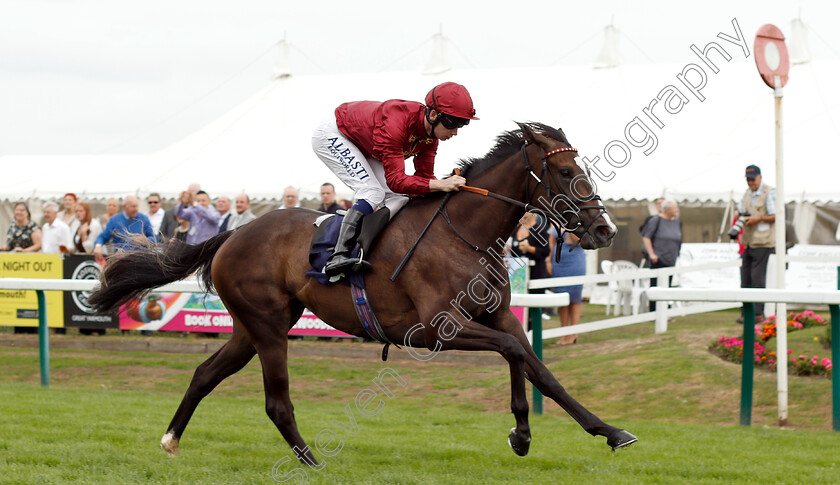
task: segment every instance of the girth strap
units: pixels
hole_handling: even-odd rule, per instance
[[[372,308],[367,297],[365,289],[356,286],[351,284],[351,294],[356,312],[365,330],[371,338],[387,345],[394,344],[397,348],[401,348],[389,340],[386,336],[373,312]],[[382,355],[387,357],[387,350],[384,350]]]

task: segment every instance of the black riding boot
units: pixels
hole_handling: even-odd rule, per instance
[[[360,233],[362,219],[366,215],[356,209],[352,208],[347,211],[342,222],[333,255],[328,260],[323,271],[329,276],[335,276],[345,272],[358,271],[366,271],[372,268],[371,264],[359,258],[352,258],[351,254],[357,243],[357,239]]]

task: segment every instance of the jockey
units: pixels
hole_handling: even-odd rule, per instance
[[[324,270],[327,275],[334,276],[349,270],[368,270],[372,266],[360,258],[351,258],[360,230],[363,217],[382,207],[390,211],[391,217],[408,202],[408,197],[435,191],[456,191],[465,184],[465,179],[457,175],[438,181],[434,175],[434,161],[439,140],[446,140],[458,134],[458,130],[476,118],[471,97],[464,86],[449,81],[434,87],[426,96],[425,105],[414,101],[392,100],[383,102],[363,101],[341,104],[333,114],[316,128],[312,138],[313,149],[317,155],[354,193],[354,203],[343,219],[335,249]],[[405,174],[405,160],[414,156],[415,175]]]

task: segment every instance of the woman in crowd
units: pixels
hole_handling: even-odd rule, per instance
[[[175,229],[173,237],[178,240],[186,243],[187,236],[190,228],[190,221],[187,219],[181,219],[176,217],[176,221],[178,222],[179,226]]]
[[[71,233],[74,233],[76,228],[74,224],[78,225],[75,213],[75,207],[77,203],[77,196],[72,193],[66,193],[63,198],[62,203],[64,210],[59,214],[59,218],[71,228]]]
[[[645,251],[649,256],[649,268],[675,267],[679,255],[682,242],[682,224],[678,217],[679,209],[676,200],[668,199],[662,203],[662,214],[652,217],[643,228],[642,233]],[[657,287],[657,278],[651,278],[650,287]],[[649,307],[650,311],[654,311],[656,303],[651,301]],[[670,286],[672,277],[670,275],[668,285]]]
[[[80,202],[76,204],[75,213],[78,227],[73,236],[73,252],[80,253],[91,253],[96,239],[102,231],[102,227],[97,219],[92,218],[90,205],[84,202]]]
[[[99,217],[99,221],[102,228],[106,226],[111,217],[117,214],[120,209],[120,205],[119,201],[115,198],[111,198],[107,200],[106,209],[106,213]]]
[[[586,274],[586,259],[583,249],[579,244],[580,238],[569,232],[565,232],[561,238],[557,239],[553,234],[550,243],[554,250],[552,254],[552,277],[578,276]],[[582,311],[582,293],[583,285],[574,285],[554,288],[554,293],[568,293],[570,300],[569,306],[558,308],[562,327],[579,324]],[[577,342],[577,334],[560,337],[558,343],[562,345],[573,344]],[[558,251],[561,256],[560,263],[556,262],[555,255]]]
[[[0,248],[3,251],[26,252],[36,252],[41,249],[42,239],[42,231],[34,221],[31,221],[31,214],[27,205],[23,202],[18,202],[14,204],[14,220],[7,233],[7,240],[5,245]]]

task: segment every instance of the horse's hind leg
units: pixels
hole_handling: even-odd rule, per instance
[[[318,463],[298,431],[294,414],[294,407],[289,396],[289,377],[287,363],[288,341],[288,330],[299,320],[304,308],[300,303],[282,296],[279,301],[275,299],[265,308],[252,308],[242,309],[249,312],[247,319],[249,333],[252,337],[262,366],[266,401],[266,413],[281,433],[302,464],[314,466]]]
[[[206,396],[223,380],[243,368],[257,352],[241,329],[235,324],[231,339],[196,369],[192,381],[167,430],[161,441],[162,448],[171,456],[177,455],[180,438],[196,408],[202,399]]]

